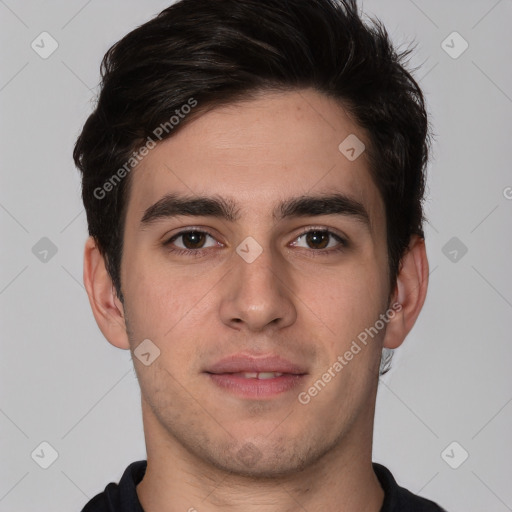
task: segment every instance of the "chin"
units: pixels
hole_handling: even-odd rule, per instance
[[[306,467],[314,463],[322,454],[323,450],[315,450],[311,447],[303,444],[298,446],[289,438],[273,444],[267,441],[242,441],[237,444],[199,455],[203,460],[207,460],[218,469],[242,477],[266,480],[295,475]]]

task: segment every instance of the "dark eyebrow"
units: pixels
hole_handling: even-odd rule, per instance
[[[144,211],[141,221],[141,226],[146,226],[160,219],[171,218],[177,216],[199,216],[214,217],[234,222],[240,218],[240,209],[235,201],[217,196],[185,196],[170,192]],[[274,220],[277,221],[288,218],[330,215],[341,215],[353,217],[357,220],[362,221],[369,230],[371,225],[368,213],[362,203],[348,196],[338,193],[333,193],[325,195],[307,196],[305,195],[284,200],[275,207],[272,214]]]
[[[293,217],[302,217],[332,215],[340,215],[352,217],[360,221],[370,230],[371,224],[369,215],[362,203],[355,199],[343,194],[337,193],[332,193],[327,195],[309,196],[302,196],[286,200],[278,205],[273,214],[273,219],[278,220]]]
[[[148,225],[160,219],[178,216],[209,216],[224,219],[231,222],[236,221],[239,217],[239,210],[233,201],[217,196],[208,197],[198,196],[184,196],[173,193],[169,193],[163,197],[150,207],[146,209],[141,220],[141,225]]]

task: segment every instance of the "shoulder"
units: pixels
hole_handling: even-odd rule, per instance
[[[399,486],[392,474],[386,467],[380,464],[373,462],[373,469],[378,478],[385,493],[383,505],[380,512],[447,512],[433,501],[427,499],[414,494],[404,488]]]
[[[125,470],[118,484],[113,482],[107,485],[104,491],[98,494],[88,502],[82,510],[82,512],[144,512],[138,499],[136,488],[137,484],[141,481],[145,473],[147,462],[144,460],[131,463]]]

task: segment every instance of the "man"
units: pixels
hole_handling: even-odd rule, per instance
[[[335,510],[341,512],[441,511],[441,507],[400,487],[385,466],[372,462],[372,436],[378,377],[388,369],[387,353],[402,343],[418,317],[427,292],[428,268],[422,226],[422,205],[429,140],[428,123],[421,90],[401,63],[404,56],[396,54],[381,24],[366,25],[360,19],[355,0],[181,0],[123,38],[107,52],[102,65],[102,88],[98,103],[77,142],[73,157],[83,176],[83,194],[90,234],[84,254],[84,280],[96,321],[105,337],[116,347],[131,350],[140,386],[147,458],[128,466],[119,484],[111,484],[85,506],[84,511],[161,512]]]

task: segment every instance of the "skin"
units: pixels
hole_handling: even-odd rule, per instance
[[[161,354],[149,367],[132,357],[140,384],[148,468],[136,491],[145,511],[239,511],[280,512],[300,510],[379,511],[385,496],[371,465],[373,426],[381,347],[398,348],[412,327],[422,307],[427,290],[428,264],[423,240],[414,236],[404,257],[395,290],[389,290],[384,204],[370,176],[365,152],[352,163],[337,148],[350,133],[367,143],[366,133],[350,119],[338,103],[312,89],[291,92],[264,93],[252,100],[218,108],[203,114],[152,150],[133,172],[126,222],[121,277],[124,305],[118,300],[101,256],[92,238],[85,243],[84,280],[95,318],[106,339],[116,347],[134,350],[143,339],[151,339]],[[214,385],[202,369],[226,356],[241,352],[254,355],[273,353],[306,366],[308,374],[301,387],[263,400],[239,398]],[[211,217],[182,217],[162,219],[142,229],[140,223],[144,211],[168,192],[223,196],[239,203],[241,217],[236,223]],[[297,195],[341,192],[362,202],[370,216],[370,229],[354,217],[327,215],[286,219],[275,223],[270,213],[277,202]],[[296,397],[319,379],[365,328],[369,328],[396,300],[403,306],[380,332],[305,406]],[[175,255],[162,243],[190,226],[210,232],[202,244],[184,237],[174,240],[174,248],[204,247],[201,257]],[[340,244],[332,238],[323,244],[299,236],[308,228],[328,229],[349,239],[349,245],[339,252],[321,253]],[[264,251],[250,264],[234,251],[247,236],[253,237]],[[248,442],[257,456],[249,463],[239,453]]]

